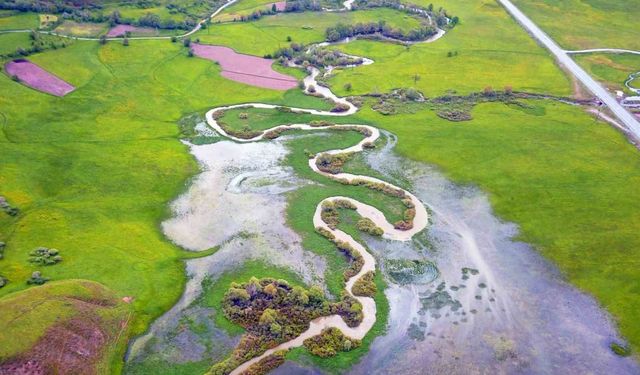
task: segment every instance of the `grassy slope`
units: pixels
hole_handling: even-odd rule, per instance
[[[38,15],[34,13],[29,13],[11,12],[7,11],[0,14],[0,30],[36,29],[39,25]]]
[[[233,47],[236,51],[261,56],[272,53],[279,48],[288,47],[287,36],[291,36],[294,42],[306,44],[324,41],[326,29],[339,23],[352,23],[385,20],[388,25],[408,30],[418,25],[418,20],[395,10],[385,9],[376,9],[351,12],[320,13],[316,12],[292,13],[281,13],[271,16],[266,16],[255,22],[224,23],[197,33],[194,37],[199,37],[203,43],[228,45]]]
[[[586,54],[584,55],[576,55],[574,60],[579,64],[591,75],[598,80],[602,82],[608,87],[613,90],[623,90],[629,95],[636,95],[627,89],[624,83],[630,74],[640,71],[640,55],[628,54]],[[640,82],[636,81],[635,87],[640,86]]]
[[[570,95],[570,86],[567,79],[554,64],[545,50],[540,47],[492,0],[451,0],[440,3],[449,13],[460,17],[461,23],[441,39],[433,43],[419,43],[408,48],[401,46],[365,41],[359,41],[340,46],[347,53],[370,57],[376,62],[369,66],[335,72],[336,76],[329,81],[336,92],[341,95],[374,92],[385,92],[398,87],[415,87],[429,96],[441,95],[451,89],[461,93],[480,91],[487,85],[499,90],[508,85],[515,89],[564,95]],[[346,83],[352,83],[353,90],[349,93],[343,88]],[[457,56],[447,57],[449,51],[458,52]],[[421,77],[416,83],[413,78],[417,74]],[[419,3],[425,6],[428,1],[424,0]]]
[[[198,171],[195,163],[177,139],[178,131],[175,123],[185,113],[202,112],[214,105],[251,101],[281,102],[286,101],[310,103],[310,99],[298,93],[283,93],[240,85],[219,77],[219,68],[209,61],[187,57],[185,52],[169,42],[136,42],[127,47],[114,42],[101,47],[96,42],[77,42],[73,46],[29,57],[35,62],[77,86],[78,90],[62,99],[37,92],[14,82],[4,75],[0,76],[0,102],[2,126],[0,136],[0,193],[23,211],[16,221],[5,214],[0,215],[0,240],[8,243],[5,260],[0,261],[0,274],[9,278],[10,283],[0,290],[0,296],[27,288],[25,281],[36,268],[27,262],[27,253],[39,245],[59,248],[65,260],[58,265],[42,269],[44,275],[54,279],[79,278],[94,280],[104,284],[120,296],[129,295],[135,297],[135,316],[132,333],[140,333],[152,319],[171,307],[182,291],[184,275],[179,251],[166,240],[159,231],[159,222],[167,213],[167,202],[176,197],[184,187],[184,181]]]
[[[562,46],[569,49],[608,48],[622,48],[640,50],[640,30],[637,23],[640,18],[640,0],[613,1],[609,0],[565,0],[561,1],[547,0],[513,0],[515,4]]]
[[[614,315],[622,332],[636,349],[640,347],[640,290],[636,282],[640,277],[640,240],[637,235],[640,224],[640,203],[636,198],[640,177],[640,154],[623,137],[606,124],[596,123],[578,108],[555,103],[531,102],[541,108],[536,115],[500,104],[483,104],[473,111],[474,120],[470,122],[452,123],[439,118],[431,112],[383,117],[367,109],[359,114],[399,135],[398,151],[406,157],[440,166],[449,177],[460,183],[471,183],[488,192],[493,207],[502,218],[518,223],[522,229],[520,239],[532,244],[545,256],[555,262],[572,283],[592,294]]]
[[[112,292],[100,284],[85,280],[66,280],[58,282],[53,282],[38,288],[33,288],[23,293],[17,293],[0,300],[0,309],[3,313],[3,318],[0,322],[0,340],[3,344],[0,348],[0,361],[14,356],[28,349],[35,344],[40,337],[40,333],[44,331],[53,324],[88,313],[97,313],[103,320],[103,328],[108,339],[115,342],[118,334],[113,328],[121,329],[121,323],[126,323],[131,308],[117,299]],[[114,347],[108,347],[103,358],[103,362],[99,365],[104,371],[108,363],[117,352]],[[90,301],[97,300],[104,301],[110,304],[104,306],[78,303],[80,301]],[[121,341],[118,346],[121,351],[125,343]]]

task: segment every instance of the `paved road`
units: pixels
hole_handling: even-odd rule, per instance
[[[551,38],[536,25],[509,0],[498,0],[507,10],[530,34],[547,48],[558,60],[563,65],[581,82],[608,107],[628,130],[633,137],[640,140],[640,123],[636,118],[617,102],[615,98],[579,66],[573,61],[568,52],[559,47]]]

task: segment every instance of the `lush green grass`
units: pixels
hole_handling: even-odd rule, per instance
[[[608,87],[613,90],[623,90],[629,95],[636,95],[627,89],[624,83],[631,73],[640,72],[640,55],[628,54],[583,54],[575,56],[575,60],[591,75],[598,80],[602,82]],[[631,85],[640,88],[640,81],[637,80]]]
[[[569,49],[610,48],[622,48],[640,50],[640,30],[637,23],[640,18],[640,0],[613,1],[609,0],[565,0],[561,1],[547,0],[514,0],[513,2],[526,14],[562,46]]]
[[[291,37],[293,42],[306,44],[325,41],[325,29],[340,23],[350,24],[360,22],[372,22],[382,20],[386,21],[388,25],[405,30],[415,28],[419,23],[418,19],[395,10],[380,8],[380,9],[345,12],[323,13],[314,12],[294,13],[281,13],[270,16],[266,16],[255,22],[242,22],[215,24],[211,27],[196,34],[203,43],[225,45],[233,47],[236,51],[261,56],[272,53],[279,48],[287,47],[292,43],[287,41],[287,36]]]
[[[110,42],[104,47],[95,42],[76,42],[73,46],[29,57],[41,66],[77,86],[77,90],[63,98],[53,97],[30,89],[4,76],[0,76],[0,102],[1,114],[0,193],[23,212],[17,219],[0,214],[0,241],[8,242],[4,260],[0,261],[0,273],[11,281],[0,292],[0,296],[28,288],[25,282],[35,267],[27,262],[28,252],[39,245],[58,248],[65,259],[62,263],[42,270],[44,275],[55,280],[78,278],[94,280],[107,286],[120,296],[133,296],[135,312],[129,333],[122,340],[144,330],[150,321],[168,309],[178,298],[185,283],[180,251],[167,241],[159,231],[159,221],[168,214],[166,205],[185,188],[185,181],[197,172],[197,166],[184,145],[179,143],[176,122],[186,113],[204,112],[213,106],[246,101],[263,101],[277,103],[314,100],[297,92],[286,93],[255,88],[221,78],[219,67],[209,61],[187,57],[184,49],[167,41],[132,41],[129,47]],[[120,366],[121,356],[117,356],[114,371]]]
[[[428,96],[437,96],[452,90],[462,93],[482,91],[484,87],[491,86],[498,90],[510,85],[515,90],[528,91],[566,95],[572,93],[569,81],[557,67],[546,51],[537,45],[508,15],[497,3],[491,0],[450,0],[440,4],[452,14],[460,17],[461,23],[435,43],[419,43],[410,47],[369,41],[358,41],[339,46],[347,53],[371,58],[376,62],[372,65],[336,71],[336,76],[328,81],[335,92],[341,95],[387,92],[397,87],[415,87]],[[345,83],[351,83],[352,91],[348,92],[344,88]],[[456,56],[448,57],[449,52],[457,52]],[[428,1],[423,0],[418,3],[425,6]],[[415,80],[417,74],[420,80]]]
[[[37,29],[39,25],[38,15],[34,13],[27,13],[7,11],[2,11],[0,14],[0,30],[10,30],[33,29]]]
[[[573,284],[590,293],[614,316],[622,332],[635,349],[640,347],[640,291],[636,282],[640,277],[640,240],[637,235],[640,224],[640,202],[637,198],[637,187],[640,183],[640,154],[626,139],[607,124],[596,122],[578,108],[556,102],[529,102],[538,107],[538,111],[522,111],[515,107],[497,103],[480,105],[473,110],[474,121],[454,123],[441,119],[429,111],[385,117],[366,109],[358,115],[378,123],[398,135],[398,152],[406,157],[440,166],[448,176],[459,183],[476,185],[488,193],[493,207],[502,218],[519,224],[521,231],[520,239],[533,245],[546,257],[554,262]]]
[[[27,50],[32,47],[34,42],[31,38],[29,33],[8,33],[4,34],[0,34],[0,55],[3,55],[16,52],[17,48],[21,48]],[[50,42],[56,44],[56,46],[61,46],[62,44],[69,45],[73,43],[73,40],[66,38],[42,34],[38,37],[45,42],[45,48],[51,48]]]

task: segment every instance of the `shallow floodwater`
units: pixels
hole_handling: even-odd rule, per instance
[[[375,340],[369,352],[350,372],[356,374],[422,373],[471,374],[639,374],[640,368],[634,359],[615,356],[608,347],[611,342],[620,340],[607,314],[589,297],[565,282],[555,268],[528,245],[512,240],[517,234],[516,226],[498,220],[493,214],[485,194],[472,187],[460,187],[449,182],[435,168],[402,159],[393,154],[394,136],[387,134],[390,141],[382,149],[367,153],[367,163],[391,180],[405,185],[429,207],[432,220],[427,230],[410,242],[387,241],[368,237],[367,242],[389,282],[386,294],[390,304],[390,318],[387,333]],[[187,271],[190,276],[184,295],[174,307],[153,324],[149,334],[138,339],[130,348],[129,362],[159,357],[171,363],[205,360],[214,363],[224,358],[238,341],[215,326],[210,318],[212,311],[191,304],[199,296],[202,279],[207,276],[213,279],[248,259],[255,258],[292,269],[308,281],[322,282],[324,260],[300,248],[300,237],[285,225],[285,193],[306,183],[280,164],[287,151],[280,141],[240,144],[224,141],[212,145],[191,146],[191,151],[201,164],[204,171],[195,178],[188,190],[173,203],[174,217],[163,224],[166,235],[177,244],[191,250],[200,250],[222,245],[213,256],[187,261]],[[273,374],[318,374],[321,370],[288,361]],[[397,277],[393,266],[399,262],[415,261],[421,274]],[[190,330],[182,328],[186,317],[207,327],[207,342]]]
[[[237,339],[218,329],[210,318],[214,311],[192,304],[201,293],[202,280],[206,277],[214,281],[226,271],[234,269],[249,259],[258,259],[266,263],[294,270],[305,282],[323,285],[325,263],[322,258],[302,249],[299,236],[285,225],[286,200],[283,193],[308,182],[296,178],[291,169],[281,165],[288,150],[279,142],[262,142],[243,144],[225,141],[207,145],[190,145],[191,152],[200,164],[202,172],[193,179],[188,190],[174,201],[171,206],[174,216],[162,224],[165,235],[176,244],[188,250],[199,251],[219,246],[219,250],[210,256],[186,261],[186,270],[189,277],[184,293],[178,303],[151,325],[150,332],[134,341],[128,353],[128,361],[143,361],[149,358],[165,360],[171,363],[195,362],[205,360],[212,364],[224,358],[237,343]],[[185,327],[191,325],[206,329],[206,335],[199,335]]]
[[[611,342],[620,340],[610,319],[594,300],[565,282],[555,267],[544,259],[529,245],[512,240],[518,233],[516,226],[498,220],[493,214],[486,195],[474,188],[457,186],[448,181],[434,168],[400,159],[391,153],[393,141],[381,150],[368,155],[368,161],[373,168],[391,177],[403,170],[403,177],[411,182],[413,192],[430,208],[432,222],[421,241],[398,243],[369,239],[368,245],[381,259],[401,253],[433,260],[439,271],[438,278],[429,284],[391,285],[386,293],[391,306],[388,334],[375,340],[370,351],[351,372],[357,374],[413,373],[480,374],[639,374],[640,368],[633,359],[616,356],[608,347]]]

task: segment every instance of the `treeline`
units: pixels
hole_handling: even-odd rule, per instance
[[[297,65],[301,66],[310,65],[318,67],[357,65],[362,64],[363,59],[359,57],[348,56],[337,50],[332,50],[317,48],[308,48],[301,44],[295,43],[291,43],[289,47],[281,48],[272,54],[267,54],[263,56],[266,58],[273,58],[290,61]]]
[[[316,0],[298,0],[294,1],[287,1],[285,8],[282,12],[293,12],[316,11],[321,11],[322,9],[320,2]],[[276,8],[274,3],[272,6],[261,10],[254,10],[251,14],[247,15],[242,15],[238,18],[234,18],[234,22],[237,21],[243,22],[248,21],[254,21],[259,19],[264,16],[276,14],[278,12]]]
[[[11,59],[25,57],[35,53],[41,52],[50,49],[66,48],[66,47],[73,42],[61,38],[44,36],[32,30],[30,35],[31,43],[30,47],[19,47],[13,52],[0,55],[0,58],[6,58]]]
[[[381,7],[395,9],[407,13],[431,19],[439,28],[451,27],[455,26],[459,21],[458,16],[449,16],[446,10],[441,7],[436,11],[434,8],[433,4],[429,4],[426,8],[411,4],[406,5],[401,3],[400,0],[357,0],[353,8],[374,8]]]
[[[60,20],[72,20],[78,22],[102,23],[107,22],[112,25],[119,24],[125,24],[144,27],[149,27],[165,29],[180,29],[189,30],[196,26],[198,15],[190,13],[187,7],[170,3],[165,6],[171,14],[184,14],[186,19],[179,21],[170,18],[162,19],[156,14],[148,13],[138,18],[127,18],[121,17],[120,12],[116,10],[109,14],[104,14],[102,4],[87,2],[58,2],[18,0],[0,0],[0,9],[52,14],[60,14]],[[159,1],[139,0],[128,4],[142,9],[162,5]],[[212,9],[220,6],[221,0],[208,0],[206,7]]]
[[[360,23],[353,25],[338,24],[334,27],[330,27],[326,29],[326,40],[330,42],[335,42],[349,37],[379,35],[383,37],[404,41],[418,41],[427,39],[437,33],[437,29],[430,25],[417,28],[406,32],[387,25],[385,21],[378,21],[380,22]]]

